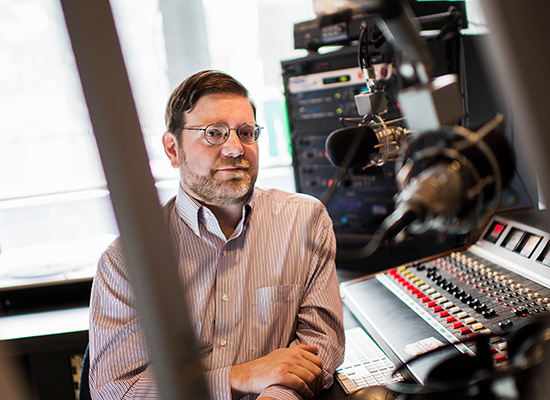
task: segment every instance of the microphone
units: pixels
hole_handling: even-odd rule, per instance
[[[499,128],[504,116],[499,114],[475,133],[463,127],[445,127],[441,130],[420,135],[403,150],[411,156],[403,156],[395,167],[400,169],[396,176],[400,191],[396,200],[396,207],[404,212],[411,209],[416,213],[416,219],[409,227],[410,231],[420,233],[433,229],[448,233],[465,234],[478,224],[483,205],[492,200],[492,212],[497,210],[503,188],[511,181],[515,167],[515,159],[512,148]],[[429,147],[424,147],[430,139],[437,141]]]
[[[325,144],[325,148],[328,159],[334,166],[342,168],[351,168],[361,166],[381,165],[388,159],[394,157],[398,154],[400,144],[405,140],[407,133],[402,127],[386,127],[382,129],[374,130],[370,125],[359,125],[361,126],[343,128],[333,131],[327,138]]]
[[[413,233],[421,233],[432,230],[453,234],[466,234],[478,226],[483,226],[496,210],[499,204],[503,188],[511,181],[515,167],[514,155],[510,144],[497,128],[503,120],[503,116],[499,114],[476,132],[459,126],[445,127],[438,131],[426,132],[416,135],[404,143],[401,153],[396,165],[399,192],[396,197],[396,209],[383,223],[370,242],[361,249],[343,251],[338,259],[352,261],[366,258],[376,251],[382,242],[400,234],[406,229]],[[483,208],[490,202],[482,218]]]

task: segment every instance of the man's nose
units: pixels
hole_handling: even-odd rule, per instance
[[[237,132],[234,130],[230,130],[228,140],[223,144],[222,153],[223,155],[229,157],[238,157],[244,153],[244,145],[238,136]]]

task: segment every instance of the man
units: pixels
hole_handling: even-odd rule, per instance
[[[165,206],[172,236],[179,255],[180,271],[205,368],[211,397],[216,399],[261,398],[285,399],[311,398],[332,384],[334,370],[343,360],[344,341],[342,307],[334,265],[335,241],[331,220],[320,202],[308,196],[254,188],[258,169],[258,137],[261,129],[255,124],[255,107],[246,89],[230,76],[218,71],[203,71],[188,78],[173,93],[168,103],[166,114],[167,131],[163,137],[163,144],[172,166],[180,170],[181,180],[178,195]],[[134,399],[159,397],[153,371],[150,364],[120,243],[117,239],[102,255],[93,285],[90,309],[90,388],[94,399]]]

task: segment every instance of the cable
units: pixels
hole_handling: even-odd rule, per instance
[[[411,208],[403,212],[397,210],[386,219],[381,226],[375,233],[373,237],[366,246],[358,249],[341,249],[337,254],[337,261],[356,261],[364,259],[373,254],[380,246],[383,242],[390,238],[394,237],[409,225],[421,216],[418,210],[414,210]]]

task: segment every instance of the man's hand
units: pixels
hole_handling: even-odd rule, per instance
[[[274,385],[282,385],[295,390],[307,399],[318,395],[322,387],[322,360],[316,356],[318,350],[317,346],[299,345],[293,347],[276,350],[265,356],[255,360],[232,367],[230,377],[233,399],[237,399],[248,393],[259,393],[269,386]]]

